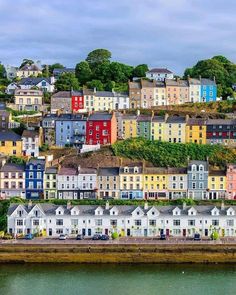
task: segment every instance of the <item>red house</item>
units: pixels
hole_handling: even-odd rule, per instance
[[[73,91],[71,93],[72,104],[71,102],[72,108],[72,112],[77,112],[81,110],[84,110],[84,97],[82,92],[76,91],[77,92]]]
[[[107,113],[94,113],[89,116],[86,126],[86,143],[90,145],[97,145],[95,144],[107,145],[115,143],[117,139],[117,123],[116,118],[114,112],[113,114]]]

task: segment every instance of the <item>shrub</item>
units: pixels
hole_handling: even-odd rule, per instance
[[[214,240],[218,240],[219,238],[219,233],[216,231],[214,231],[211,235],[211,239]]]
[[[115,233],[112,233],[112,237],[113,241],[114,239],[118,239],[119,238],[119,234],[117,232],[113,232]]]

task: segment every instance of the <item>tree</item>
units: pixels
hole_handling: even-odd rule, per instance
[[[65,73],[61,75],[60,76],[56,82],[55,85],[57,90],[60,91],[68,91],[72,89],[77,90],[81,89],[80,88],[79,82],[75,76],[75,74],[71,73]]]
[[[4,66],[0,63],[0,79],[5,79],[6,75],[6,71]]]
[[[119,238],[119,234],[117,232],[113,232],[112,235],[112,239],[114,240]]]
[[[208,78],[212,79],[215,77],[218,88],[218,94],[216,95],[226,98],[233,95],[232,84],[236,83],[236,65],[229,60],[225,57],[220,55],[221,56],[214,56],[213,58],[199,61],[198,63],[191,68],[186,69],[184,74],[185,78],[188,76],[197,78],[200,76],[203,78]]]
[[[59,68],[57,69],[61,69],[65,67],[61,64],[59,63],[55,63],[53,64],[48,66],[49,73],[52,74],[53,74],[53,70]]]
[[[21,68],[26,65],[30,65],[34,64],[34,61],[30,59],[23,59],[22,64],[21,62],[20,68]]]
[[[111,57],[111,52],[106,49],[97,49],[92,51],[88,54],[88,55],[86,59],[91,69],[95,68],[97,65],[101,64],[106,61],[110,61]]]
[[[99,80],[93,80],[91,81],[86,83],[86,85],[89,89],[93,89],[96,88],[96,90],[100,91],[104,90],[104,86],[102,82]]]
[[[85,85],[90,80],[92,76],[92,72],[87,61],[82,61],[76,65],[75,72],[77,78],[81,85]]]
[[[110,72],[111,80],[117,82],[127,82],[132,76],[133,67],[117,62],[112,62],[110,65]]]
[[[133,69],[133,76],[136,77],[144,77],[146,76],[146,72],[149,70],[147,64],[141,64],[137,66]]]

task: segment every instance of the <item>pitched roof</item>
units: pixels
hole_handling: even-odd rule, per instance
[[[208,79],[204,78],[201,78],[201,85],[209,85],[216,86],[216,82],[213,80]]]
[[[71,92],[69,91],[58,91],[60,92],[56,92],[56,93],[52,95],[52,98],[71,98]]]
[[[24,130],[22,135],[22,139],[24,137],[28,138],[32,138],[39,137],[39,133],[37,131],[33,130]]]
[[[236,125],[236,120],[230,119],[208,119],[207,121],[207,125]]]
[[[58,175],[76,175],[78,174],[78,170],[74,168],[61,167],[61,169],[59,169]]]
[[[88,119],[90,121],[100,121],[107,120],[111,120],[112,116],[112,114],[108,113],[93,113],[95,114],[91,114]]]
[[[25,168],[24,170],[24,165],[17,164],[13,163],[6,163],[0,170],[2,172],[24,172]]]
[[[21,136],[10,130],[1,130],[0,135],[0,141],[21,141]]]
[[[28,65],[30,64],[25,64],[24,66],[20,68],[20,70],[25,71],[41,71],[41,70],[36,64]]]
[[[24,78],[20,80],[18,84],[21,85],[28,85],[35,86],[40,83],[40,82],[45,81],[50,84],[51,84],[50,80],[49,78],[45,78],[41,77],[42,78],[36,77],[27,77],[29,78]]]
[[[100,167],[98,170],[98,175],[101,176],[115,176],[119,175],[119,167]]]
[[[168,117],[166,121],[166,123],[185,123],[186,120],[185,117],[177,116],[170,116],[172,117]]]
[[[174,73],[166,68],[154,68],[150,70],[149,69],[148,73],[159,73],[168,74],[172,74]]]
[[[200,118],[189,118],[187,121],[187,125],[190,126],[196,126],[194,125],[201,126],[206,125],[206,119]]]

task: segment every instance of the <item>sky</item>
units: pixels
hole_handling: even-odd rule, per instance
[[[118,61],[132,65],[147,63],[149,67],[166,67],[178,74],[182,74],[186,67],[191,67],[199,60],[211,57],[215,55],[224,55],[236,63],[236,0],[117,0],[0,0],[0,60],[4,65],[8,64],[18,66],[23,58],[29,58],[35,60],[41,60],[43,65],[59,62],[67,66],[72,66],[85,59],[88,53],[97,48],[106,48],[112,52],[112,60]]]

